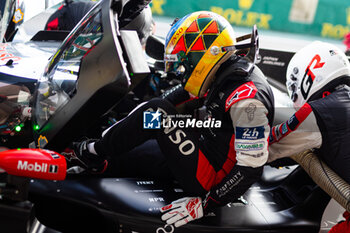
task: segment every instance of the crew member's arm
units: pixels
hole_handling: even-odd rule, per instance
[[[270,135],[269,156],[268,162],[271,162],[277,159],[290,156],[304,151],[308,149],[315,148],[319,148],[322,144],[322,136],[319,129],[315,116],[310,105],[306,103],[287,121],[276,126],[272,127]]]
[[[236,158],[237,162],[233,168],[229,173],[219,184],[212,188],[203,201],[204,213],[211,211],[214,207],[226,205],[226,204],[235,200],[245,193],[253,183],[255,183],[260,177],[262,173],[263,167],[268,158],[268,140],[270,129],[267,116],[268,111],[264,105],[259,101],[255,99],[244,99],[233,105],[230,110],[231,117],[235,131],[235,144]]]

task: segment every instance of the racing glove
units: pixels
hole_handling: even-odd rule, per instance
[[[166,213],[161,216],[161,218],[164,222],[165,220],[168,225],[174,224],[175,227],[179,227],[188,223],[189,222],[203,217],[203,213],[202,200],[200,197],[187,197],[179,199],[173,202],[169,205],[163,207],[159,210],[163,213],[165,212]]]

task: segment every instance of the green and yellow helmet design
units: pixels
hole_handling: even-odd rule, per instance
[[[219,15],[212,12],[200,11],[187,15],[175,23],[170,30],[167,36],[165,46],[165,72],[174,72],[181,75],[183,85],[185,90],[196,96],[202,97],[210,87],[215,74],[221,63],[228,59],[231,52],[222,50],[223,47],[232,46],[236,44],[235,34],[233,29],[226,19]]]

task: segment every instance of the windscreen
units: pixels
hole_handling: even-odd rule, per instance
[[[101,20],[101,12],[99,8],[96,8],[90,12],[88,17],[77,27],[73,31],[68,38],[64,41],[62,46],[56,53],[51,60],[43,76],[39,81],[38,86],[35,105],[35,115],[38,126],[40,128],[48,121],[53,114],[61,108],[73,98],[76,92],[76,87],[79,80],[79,74],[81,62],[85,55],[99,43],[103,36],[103,30]]]

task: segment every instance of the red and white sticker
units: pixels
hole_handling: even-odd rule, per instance
[[[225,107],[225,111],[228,111],[232,105],[243,99],[252,98],[254,97],[257,91],[257,89],[252,81],[250,81],[240,86],[233,92],[230,95],[226,100]]]

